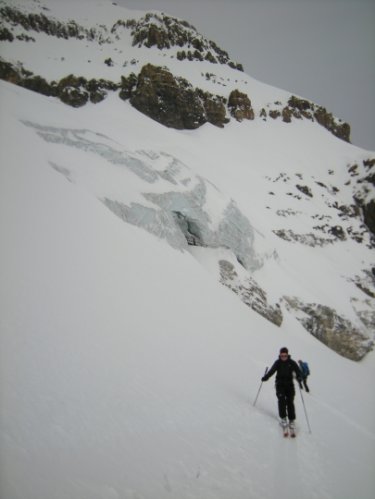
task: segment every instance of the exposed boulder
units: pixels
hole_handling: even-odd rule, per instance
[[[313,196],[313,195],[309,186],[296,184],[296,188],[307,196],[312,198]]]
[[[86,89],[87,80],[82,77],[77,77],[73,75],[70,75],[60,80],[57,86],[58,91],[58,95],[61,101],[73,107],[80,107],[84,105],[88,102],[89,98],[89,93]]]
[[[234,90],[229,94],[228,104],[228,108],[232,116],[238,121],[242,121],[245,119],[250,120],[254,120],[254,111],[252,107],[251,102],[248,96],[238,90]]]

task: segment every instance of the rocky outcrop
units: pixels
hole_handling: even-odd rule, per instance
[[[105,99],[109,91],[120,90],[119,97],[124,100],[130,99],[130,103],[137,109],[151,118],[166,126],[178,129],[195,129],[208,122],[217,126],[222,127],[228,122],[225,98],[208,93],[193,87],[185,79],[175,77],[168,70],[148,64],[142,68],[141,72],[137,77],[133,72],[127,77],[121,77],[121,82],[117,83],[102,79],[98,80],[94,79],[88,80],[83,77],[73,75],[69,75],[56,82],[48,82],[43,78],[26,70],[21,66],[17,67],[0,59],[0,79],[1,79],[47,96],[56,96],[64,103],[73,107],[81,107],[88,102],[97,103]]]
[[[306,119],[317,123],[324,127],[337,137],[345,141],[350,142],[350,125],[336,118],[323,107],[319,106],[308,100],[296,97],[293,94],[288,100],[286,104],[278,101],[267,105],[268,109],[262,108],[259,115],[263,120],[267,120],[267,116],[275,120],[281,118],[283,122],[290,123],[295,119],[301,120]]]
[[[230,262],[226,260],[219,260],[220,278],[220,282],[238,295],[241,301],[268,320],[278,326],[281,325],[283,318],[281,309],[278,303],[273,306],[268,303],[267,294],[256,282],[253,278],[249,276],[241,279],[235,269],[234,265]]]
[[[168,127],[179,129],[196,129],[207,121],[203,105],[193,88],[186,80],[175,78],[168,70],[148,64],[142,68],[141,72],[138,77],[137,85],[129,101],[137,110]]]
[[[375,158],[368,158],[361,163],[363,164],[353,164],[348,166],[348,171],[354,183],[354,199],[362,214],[364,223],[372,235],[372,242],[375,246],[375,200],[373,196],[375,185]]]
[[[196,129],[208,121],[217,126],[223,126],[226,121],[223,101],[220,97],[211,95],[194,88],[185,79],[176,77],[166,69],[149,64],[143,67],[138,77],[136,88],[132,91],[130,102],[136,109],[162,124],[168,127],[179,129]]]
[[[298,98],[295,96],[291,96],[288,102],[288,106],[283,109],[284,116],[293,116],[296,118],[307,118],[317,122],[328,130],[337,137],[345,141],[350,142],[350,124],[344,123],[337,119],[323,107],[317,105],[307,100]]]
[[[67,23],[63,23],[51,18],[49,18],[43,13],[38,14],[34,13],[25,13],[14,7],[5,6],[0,8],[0,14],[1,18],[12,26],[19,26],[28,31],[33,31],[39,33],[44,33],[50,36],[66,39],[72,38],[89,40],[98,39],[102,40],[102,33],[94,28],[90,29],[87,29],[79,25],[74,21],[70,21]]]
[[[325,305],[313,303],[307,304],[294,297],[283,297],[287,307],[297,318],[305,328],[309,332],[327,346],[346,358],[356,361],[361,360],[373,347],[373,341],[355,326],[347,319],[341,316],[333,309]]]
[[[73,75],[69,75],[56,82],[55,81],[49,82],[40,76],[34,74],[21,67],[16,67],[6,62],[0,60],[0,79],[7,81],[43,95],[57,97],[64,103],[73,107],[80,107],[84,105],[89,101],[93,103],[97,103],[103,100],[107,95],[108,91],[113,91],[118,89],[119,85],[104,79],[97,80],[95,79],[88,80],[83,77],[78,77]]]
[[[245,94],[238,90],[234,90],[229,94],[228,104],[228,108],[231,114],[236,120],[241,122],[245,119],[249,120],[253,120],[255,116],[249,97]]]
[[[334,238],[322,237],[317,236],[316,234],[312,233],[299,234],[294,232],[290,229],[276,229],[272,231],[277,235],[277,236],[286,241],[291,242],[296,242],[302,244],[306,246],[315,247],[323,247],[329,244],[332,244],[335,240]]]
[[[231,61],[227,52],[221,49],[212,41],[210,41],[201,36],[192,25],[186,22],[164,14],[148,13],[138,21],[134,23],[132,28],[133,46],[143,47],[144,46],[148,48],[156,47],[160,50],[169,49],[173,47],[180,47],[182,50],[177,51],[177,58],[180,60],[197,60],[201,61],[205,60],[215,64],[225,64],[240,71],[244,71],[242,65]]]

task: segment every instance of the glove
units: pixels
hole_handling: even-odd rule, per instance
[[[262,382],[264,382],[268,380],[268,377],[267,376],[263,376],[261,379]]]

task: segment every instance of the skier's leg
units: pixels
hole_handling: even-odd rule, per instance
[[[286,410],[287,408],[287,403],[286,396],[284,388],[277,384],[276,389],[276,394],[278,401],[278,408],[279,416],[282,420],[286,418],[287,414]]]
[[[293,384],[291,385],[287,388],[286,393],[286,402],[288,415],[289,421],[294,421],[296,417],[295,411],[294,400],[295,393]]]

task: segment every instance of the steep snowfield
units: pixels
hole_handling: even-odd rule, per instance
[[[375,374],[375,352],[356,363],[339,356],[311,336],[282,304],[283,322],[278,328],[243,304],[234,293],[218,283],[220,259],[232,262],[243,280],[251,274],[237,262],[240,251],[250,254],[246,264],[273,304],[286,295],[328,305],[360,326],[353,305],[365,307],[364,295],[351,280],[374,266],[373,251],[352,239],[312,248],[284,241],[271,232],[278,228],[302,234],[313,233],[317,215],[334,223],[335,188],[340,190],[339,203],[352,203],[353,192],[347,167],[374,155],[335,138],[325,128],[308,121],[257,120],[240,123],[232,121],[222,129],[207,124],[194,132],[168,129],[138,112],[112,92],[103,102],[78,109],[0,81],[0,499],[254,499],[373,499],[375,492],[375,395],[371,385]],[[117,37],[108,30],[121,17],[141,18],[145,13],[127,10],[110,1],[47,0],[45,14],[65,22],[71,19],[110,38],[112,43],[51,37],[32,31],[35,42],[2,43],[0,56],[50,80],[73,74],[115,81],[148,63],[164,66],[202,89],[225,97],[235,88],[249,94],[257,116],[262,107],[287,100],[290,94],[259,82],[225,65],[176,60],[177,46],[165,51],[134,47],[125,28]],[[252,406],[266,366],[270,365],[285,344],[294,358],[309,361],[311,394],[303,394],[312,433],[308,429],[300,393],[296,393],[298,439],[283,439],[278,425],[273,380],[263,384],[256,407]],[[182,233],[168,233],[166,204],[183,213],[189,201],[206,222],[207,237],[213,238],[223,220],[244,225],[247,247],[214,244],[210,247],[188,247]],[[45,2],[13,1],[38,13]],[[358,219],[341,220],[342,227],[360,231]],[[313,197],[299,195],[296,183],[310,187]],[[132,224],[124,222],[122,210],[131,208]],[[112,67],[103,62],[111,56]]]
[[[214,256],[177,250],[143,230],[123,222],[102,203],[89,167],[100,174],[102,165],[95,154],[46,143],[27,122],[52,127],[87,130],[92,134],[104,134],[124,149],[166,151],[192,166],[236,199],[259,231],[263,220],[256,220],[246,203],[247,166],[234,146],[231,157],[220,141],[223,131],[207,126],[193,133],[169,131],[127,107],[119,109],[114,100],[79,110],[1,82],[0,214],[1,242],[0,275],[0,426],[0,496],[5,499],[124,499],[207,499],[284,498],[371,499],[374,493],[375,431],[375,399],[371,384],[374,374],[374,353],[358,364],[336,355],[307,333],[287,311],[279,329],[244,305],[205,270]],[[277,422],[273,381],[263,385],[256,408],[252,405],[265,367],[270,365],[282,345],[287,345],[295,359],[307,359],[311,367],[311,394],[303,394],[312,430],[309,434],[300,397],[297,392],[298,438],[294,441],[282,439]],[[107,189],[112,189],[120,174],[108,163]],[[224,137],[230,143],[243,130],[235,124]],[[303,290],[305,284],[295,279],[292,289],[316,295],[316,289]],[[237,169],[231,175],[224,174],[231,158]],[[281,265],[291,266],[280,244]],[[349,157],[354,149],[337,141]],[[277,288],[274,276],[264,275]],[[202,267],[196,261],[210,260]],[[246,130],[257,132],[251,123]],[[61,169],[51,168],[51,160]]]

